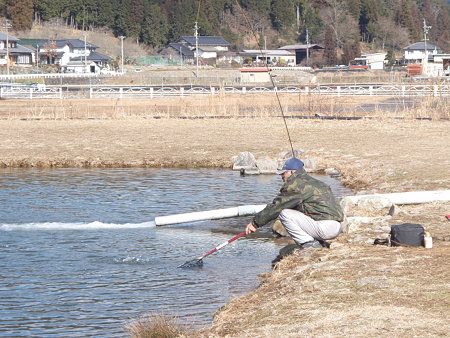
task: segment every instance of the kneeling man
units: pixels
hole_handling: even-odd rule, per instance
[[[250,234],[256,231],[260,227],[277,218],[279,219],[289,234],[301,248],[320,248],[325,246],[323,241],[337,237],[342,232],[342,227],[341,223],[344,219],[344,214],[339,204],[333,194],[330,187],[323,182],[312,177],[306,173],[303,162],[296,158],[291,158],[284,163],[284,167],[277,173],[282,176],[284,183],[277,197],[261,211],[255,215],[253,219],[246,227],[246,234]]]

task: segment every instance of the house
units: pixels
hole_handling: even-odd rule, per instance
[[[364,66],[366,70],[367,69],[376,70],[384,69],[384,66],[387,62],[386,57],[387,53],[381,52],[378,53],[364,54],[360,57],[354,59],[350,68],[354,65]]]
[[[170,61],[178,61],[179,64],[194,64],[196,61],[196,47],[198,44],[198,56],[203,64],[216,64],[221,61],[231,60],[237,55],[229,51],[230,43],[225,40],[221,37],[215,36],[197,36],[197,40],[195,36],[182,36],[175,42],[169,43],[168,46],[161,50],[159,54],[167,55]]]
[[[296,56],[295,52],[284,50],[277,49],[275,50],[244,50],[238,54],[244,59],[244,63],[250,63],[245,61],[247,60],[257,64],[259,63],[272,65],[285,66],[295,66],[296,62]]]
[[[241,83],[245,84],[248,83],[266,83],[271,82],[270,71],[270,69],[266,67],[256,67],[252,68],[241,68],[240,71],[241,78]]]
[[[404,59],[406,64],[411,64],[424,63],[427,55],[428,57],[427,62],[433,60],[433,55],[442,53],[442,49],[430,43],[418,42],[403,48],[404,52]]]
[[[445,76],[450,76],[450,54],[437,54],[433,55],[433,60],[435,64],[439,64],[442,65],[442,75]]]
[[[31,66],[33,63],[34,50],[27,48],[22,45],[18,43],[19,39],[7,34],[0,32],[0,65],[17,66]]]
[[[280,47],[279,49],[289,51],[295,53],[295,63],[296,65],[300,64],[305,61],[314,54],[318,53],[319,51],[324,49],[324,48],[317,44],[297,44],[293,45],[288,45]]]
[[[31,45],[35,48],[37,56],[37,60],[40,65],[55,65],[59,67],[62,72],[84,72],[98,73],[104,70],[110,70],[110,63],[112,58],[97,52],[97,46],[85,41],[78,39],[64,39],[60,40],[38,39],[21,39],[22,43]]]

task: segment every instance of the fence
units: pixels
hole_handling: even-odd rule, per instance
[[[64,91],[62,87],[13,86],[3,87],[0,88],[0,98],[32,99],[53,98],[144,98],[179,97],[184,97],[198,95],[212,95],[272,93],[278,92],[279,93],[303,95],[320,95],[337,97],[348,96],[388,96],[392,97],[423,96],[439,96],[450,97],[450,84],[443,85],[361,85],[333,86],[329,85],[305,86],[265,87],[264,86],[244,87],[222,87],[196,86],[188,87],[176,86],[168,87],[164,86],[158,87],[140,87],[136,86],[112,87],[101,86],[89,87],[83,86],[71,87],[70,90]]]

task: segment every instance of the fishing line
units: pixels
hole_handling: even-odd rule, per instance
[[[267,57],[266,55],[264,62],[265,67],[267,68],[270,80],[272,85],[274,89],[278,104],[283,120],[287,134],[292,153],[292,157],[296,157],[295,155],[293,146],[285,115],[278,92],[277,88],[275,84],[273,76],[267,62]],[[238,0],[236,0],[237,6],[243,15],[246,22],[251,31],[251,32],[257,43],[258,48],[262,55],[266,54],[262,52],[262,48],[259,39],[256,34],[252,26],[248,17],[245,12],[240,5]]]

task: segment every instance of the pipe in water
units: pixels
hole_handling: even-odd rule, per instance
[[[180,214],[156,217],[155,222],[156,226],[182,223],[209,220],[228,218],[242,216],[248,216],[253,215],[262,210],[267,205],[246,205],[230,208]],[[438,201],[450,201],[450,190],[444,190],[440,191],[418,191],[398,193],[365,195],[347,196],[355,205],[361,198],[370,197],[381,197],[388,198],[394,204],[400,205],[409,204],[417,204]]]

